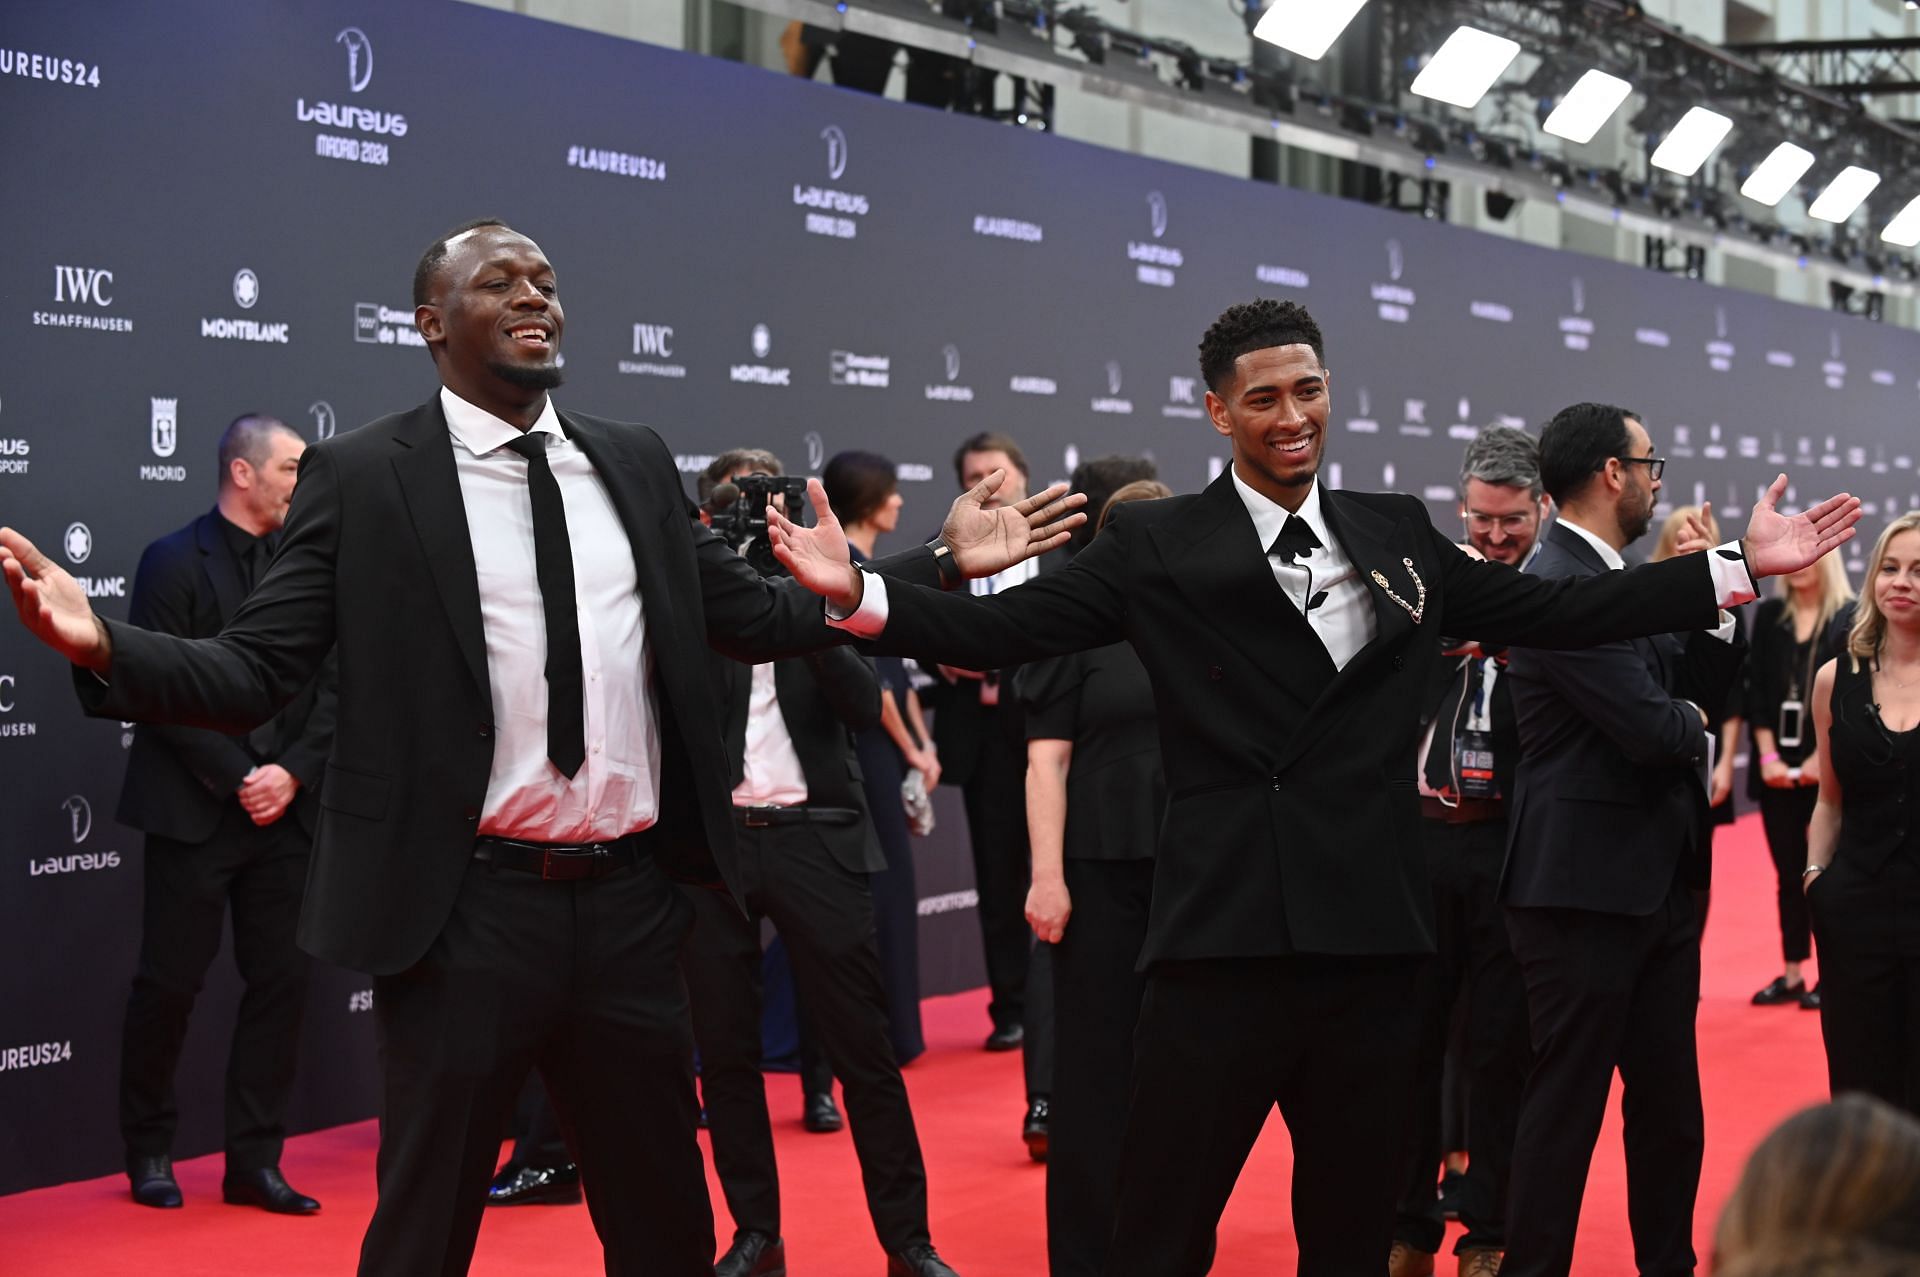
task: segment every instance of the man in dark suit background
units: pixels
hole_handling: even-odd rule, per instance
[[[879,724],[880,686],[871,662],[845,647],[749,666],[713,653],[710,668],[730,773],[745,914],[729,896],[696,886],[682,886],[696,919],[681,965],[686,974],[714,1162],[737,1232],[714,1270],[715,1277],[769,1277],[786,1272],[778,1172],[761,1063],[762,964],[761,919],[770,920],[786,944],[797,993],[814,1040],[841,1085],[876,1236],[889,1256],[930,1247],[925,1168],[908,1097],[891,1045],[868,875],[887,867],[872,825],[850,732]],[[724,452],[700,483],[703,504],[719,483],[784,469],[771,453]],[[953,1270],[937,1259],[915,1270],[927,1277],[953,1277]]]
[[[1433,528],[1422,501],[1409,496],[1322,491],[1315,481],[1329,416],[1320,330],[1298,305],[1265,301],[1229,308],[1200,344],[1210,418],[1233,448],[1233,464],[1202,494],[1125,505],[1072,565],[989,599],[935,592],[854,570],[833,545],[823,490],[811,489],[820,528],[801,531],[776,518],[773,545],[794,575],[822,594],[838,624],[889,649],[986,669],[1130,639],[1154,682],[1170,798],[1157,856],[1142,1008],[1110,1277],[1190,1277],[1211,1267],[1216,1222],[1269,1111],[1278,1103],[1294,1141],[1293,1215],[1302,1275],[1338,1277],[1379,1270],[1389,1249],[1410,1082],[1406,1042],[1418,956],[1432,951],[1432,901],[1419,842],[1412,768],[1421,699],[1447,632],[1562,646],[1713,624],[1719,604],[1753,597],[1739,546],[1586,581],[1550,581],[1471,559]],[[1839,496],[1790,521],[1771,508],[1786,485],[1782,475],[1749,524],[1745,559],[1760,576],[1791,569],[1848,537],[1859,502]]]
[[[317,814],[316,791],[333,733],[334,695],[323,679],[308,686],[272,720],[248,733],[231,735],[192,727],[142,726],[135,732],[117,813],[120,823],[146,832],[140,957],[126,1011],[121,1058],[120,1119],[133,1198],[144,1206],[179,1207],[183,1200],[170,1164],[178,1118],[174,1079],[194,1002],[221,944],[224,916],[231,905],[235,960],[245,986],[235,1024],[225,1083],[225,1199],[282,1213],[312,1213],[320,1203],[289,1188],[279,1168],[308,980],[308,961],[294,941]],[[135,575],[129,623],[190,639],[217,634],[265,571],[294,491],[304,441],[289,426],[271,417],[248,413],[231,422],[218,443],[220,484],[215,508],[147,547]]]
[[[1684,1277],[1695,1269],[1691,1224],[1705,1142],[1694,1025],[1699,992],[1699,923],[1689,888],[1704,854],[1708,706],[1721,703],[1742,653],[1732,617],[1722,612],[1718,625],[1694,632],[1604,643],[1576,653],[1513,649],[1509,675],[1522,748],[1501,891],[1514,950],[1526,982],[1534,1054],[1519,1117],[1508,1225],[1507,1277],[1545,1277],[1569,1272],[1586,1176],[1617,1066],[1623,1081],[1629,1213],[1638,1268],[1643,1277]],[[1584,403],[1562,410],[1541,433],[1541,473],[1560,513],[1528,571],[1543,578],[1620,579],[1621,551],[1647,531],[1665,467],[1637,415],[1612,405]]]
[[[340,705],[299,937],[309,952],[372,974],[385,1063],[377,1208],[361,1252],[362,1275],[462,1274],[471,1257],[504,1117],[530,1067],[540,1068],[575,1148],[609,1273],[708,1277],[714,1252],[711,1211],[700,1159],[685,988],[675,962],[691,918],[673,875],[740,888],[725,758],[708,676],[708,644],[746,660],[764,660],[832,643],[817,599],[763,580],[692,519],[670,451],[652,430],[555,409],[564,318],[554,269],[532,240],[491,219],[461,227],[430,245],[414,272],[415,318],[443,385],[429,402],[309,449],[282,543],[262,583],[216,639],[180,640],[96,617],[78,583],[17,532],[0,527],[0,568],[28,629],[71,661],[83,706],[100,716],[250,732],[301,692],[337,644]],[[1056,488],[1020,505],[984,512],[979,491],[956,502],[940,541],[886,566],[929,581],[994,571],[1065,541],[1076,518]],[[937,1272],[930,1246],[898,1258],[907,1274]]]

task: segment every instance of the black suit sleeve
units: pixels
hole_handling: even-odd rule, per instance
[[[129,623],[161,634],[191,636],[196,589],[201,576],[193,551],[181,553],[177,544],[157,543],[146,550],[137,569],[129,612]],[[221,799],[232,798],[254,765],[252,758],[230,737],[208,729],[151,724],[141,730],[164,743],[209,792]]]
[[[1474,559],[1430,527],[1433,549],[1444,569],[1444,614],[1439,621],[1443,633],[1472,635],[1486,643],[1561,650],[1661,633],[1715,629],[1718,625],[1718,609],[1705,554],[1692,554],[1597,576],[1550,578],[1525,574],[1507,565]]]
[[[838,720],[851,729],[860,730],[879,725],[881,719],[881,700],[879,679],[871,661],[848,648],[840,647],[809,654],[804,659],[815,682]]]
[[[114,655],[105,681],[76,667],[75,686],[86,711],[93,716],[209,728],[231,734],[247,733],[270,719],[314,679],[335,638],[335,570],[341,514],[338,475],[325,443],[307,449],[279,551],[264,578],[216,638],[187,640],[107,620]]]
[[[277,761],[298,780],[303,788],[313,790],[319,785],[330,753],[337,717],[338,653],[332,653],[325,661],[316,686],[314,699],[301,734]]]

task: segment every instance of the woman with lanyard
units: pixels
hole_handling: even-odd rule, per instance
[[[1778,911],[1785,971],[1751,998],[1755,1006],[1798,1005],[1811,1011],[1819,1008],[1821,993],[1805,984],[1800,966],[1810,955],[1810,928],[1800,873],[1807,862],[1807,830],[1819,795],[1820,765],[1807,706],[1816,670],[1844,650],[1846,634],[1841,615],[1849,611],[1853,595],[1839,553],[1832,553],[1810,566],[1779,580],[1778,597],[1760,603],[1749,656],[1746,716],[1751,726],[1753,763],[1748,776],[1749,796],[1757,801],[1778,879]]]
[[[1814,683],[1812,708],[1817,729],[1821,780],[1803,876],[1822,965],[1822,1023],[1832,1092],[1863,1091],[1920,1115],[1920,819],[1920,545],[1920,511],[1912,511],[1892,522],[1876,543],[1845,654],[1821,666]]]
[[[1055,1040],[1048,1153],[1047,1208],[1049,1268],[1052,1277],[1093,1277],[1104,1270],[1116,1212],[1121,1135],[1126,1123],[1134,1030],[1145,982],[1134,968],[1146,935],[1154,866],[1154,846],[1164,810],[1165,788],[1152,686],[1132,645],[1123,642],[1026,665],[1017,678],[1028,738],[1027,811],[1033,875],[1025,913],[1039,941],[1051,945]],[[1172,496],[1165,484],[1146,479],[1119,488],[1099,516],[1100,528],[1125,501]]]

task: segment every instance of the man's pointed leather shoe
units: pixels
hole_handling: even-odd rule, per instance
[[[1024,1028],[1019,1022],[995,1027],[984,1042],[984,1049],[990,1052],[1005,1052],[1013,1050],[1021,1046],[1024,1040]]]
[[[735,1235],[733,1243],[713,1268],[714,1277],[786,1277],[787,1271],[782,1240],[757,1230],[740,1230]]]
[[[1022,1136],[1028,1150],[1030,1159],[1036,1162],[1047,1161],[1050,1126],[1050,1101],[1048,1097],[1037,1097],[1030,1102],[1023,1121]]]
[[[813,1133],[830,1133],[839,1131],[843,1128],[844,1120],[831,1092],[808,1093],[804,1099],[802,1123],[804,1129]]]
[[[133,1200],[142,1205],[157,1208],[180,1208],[183,1204],[183,1196],[173,1174],[170,1155],[134,1156],[128,1158],[127,1169]]]
[[[554,1168],[540,1168],[516,1165],[510,1162],[496,1176],[488,1188],[488,1205],[575,1204],[583,1199],[578,1165],[570,1163]]]
[[[917,1245],[900,1252],[888,1252],[887,1277],[959,1277],[956,1271],[942,1260],[931,1245]]]
[[[294,1215],[312,1215],[322,1208],[318,1201],[296,1191],[287,1183],[278,1167],[265,1167],[257,1170],[227,1173],[222,1184],[223,1200],[229,1204],[257,1206],[272,1213]]]

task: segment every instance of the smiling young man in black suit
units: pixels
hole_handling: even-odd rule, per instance
[[[249,732],[305,687],[331,649],[339,654],[339,708],[299,939],[311,953],[372,974],[385,1066],[377,1206],[359,1260],[361,1274],[406,1277],[467,1271],[506,1114],[530,1068],[540,1068],[572,1137],[609,1273],[709,1277],[715,1244],[698,1143],[686,996],[676,959],[692,913],[672,877],[739,885],[727,764],[708,674],[708,647],[762,661],[835,642],[812,595],[765,581],[693,519],[670,450],[651,429],[555,410],[564,317],[553,267],[532,239],[487,220],[437,239],[415,269],[415,318],[443,384],[428,403],[309,448],[275,561],[219,637],[188,641],[97,618],[78,584],[20,534],[0,527],[0,567],[27,628],[72,661],[82,703],[96,715]],[[985,512],[978,490],[957,500],[938,547],[900,556],[897,570],[926,579],[989,572],[1064,542],[1078,519],[1057,487],[1013,507]],[[895,1274],[941,1273],[930,1247],[889,1259]]]
[[[1325,491],[1315,482],[1329,414],[1321,332],[1298,305],[1265,301],[1229,308],[1203,338],[1200,359],[1212,424],[1232,445],[1233,465],[1201,494],[1126,505],[1070,566],[988,599],[898,585],[850,568],[820,490],[813,492],[818,528],[774,524],[776,552],[854,633],[878,637],[877,647],[978,669],[1131,640],[1155,684],[1170,800],[1157,855],[1141,1015],[1110,1277],[1190,1277],[1211,1267],[1218,1218],[1267,1113],[1278,1103],[1294,1145],[1293,1215],[1302,1275],[1337,1277],[1380,1271],[1389,1249],[1405,1141],[1415,964],[1433,948],[1432,902],[1421,847],[1413,767],[1423,695],[1447,633],[1568,648],[1628,635],[1714,626],[1720,604],[1753,597],[1750,577],[1790,570],[1848,538],[1859,502],[1838,496],[1792,521],[1758,504],[1742,552],[1736,545],[1595,580],[1557,583],[1470,558],[1433,527],[1423,502],[1404,495]]]

